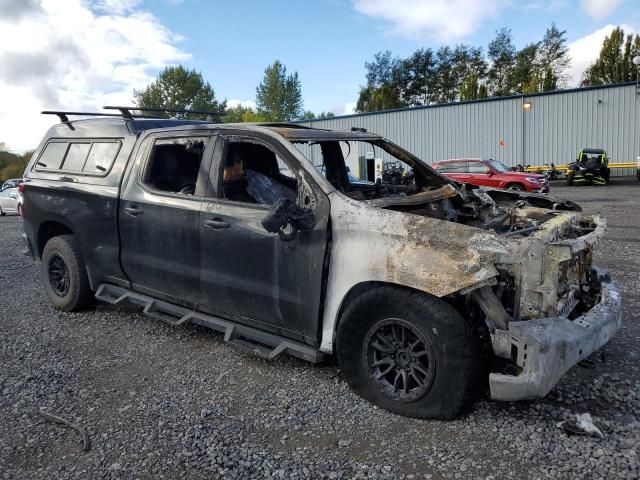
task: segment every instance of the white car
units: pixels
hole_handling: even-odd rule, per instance
[[[0,192],[0,215],[4,216],[8,213],[15,213],[22,216],[22,206],[23,200],[21,194],[17,188],[8,188]]]

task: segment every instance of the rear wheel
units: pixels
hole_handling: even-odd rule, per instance
[[[47,294],[56,308],[65,311],[74,311],[83,309],[91,303],[93,297],[90,288],[84,261],[82,257],[77,239],[74,235],[62,235],[54,237],[47,242],[43,251],[41,268],[43,281]]]
[[[2,209],[0,206],[0,216],[5,216],[6,214]]]
[[[351,388],[359,395],[386,410],[410,417],[449,419],[454,418],[470,406],[484,377],[482,367],[480,342],[464,318],[446,302],[423,293],[392,287],[379,287],[360,296],[347,308],[340,321],[337,336],[337,356],[342,371]]]
[[[21,216],[22,216],[22,204],[18,204],[17,209],[18,214]]]

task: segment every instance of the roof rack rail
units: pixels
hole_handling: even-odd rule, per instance
[[[68,126],[71,130],[75,130],[71,122],[68,117],[71,116],[88,116],[111,117],[117,117],[122,115],[114,113],[87,112],[60,111],[50,111],[46,110],[41,112],[41,114],[50,115],[57,115],[62,123]]]
[[[186,113],[206,115],[206,121],[213,121],[213,117],[220,117],[225,114],[222,112],[217,112],[202,110],[179,109],[156,107],[138,107],[134,106],[130,107],[116,106],[104,106],[104,110],[119,110],[124,118],[133,118],[132,111],[150,112],[173,113]]]

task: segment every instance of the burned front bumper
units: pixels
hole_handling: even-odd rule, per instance
[[[585,314],[573,320],[563,317],[552,317],[528,321],[510,322],[507,333],[516,364],[521,369],[519,374],[514,376],[496,373],[491,373],[489,378],[491,397],[497,400],[510,401],[532,399],[544,397],[570,368],[603,346],[620,329],[622,317],[622,298],[613,281],[604,273],[596,270],[601,286],[601,301]]]

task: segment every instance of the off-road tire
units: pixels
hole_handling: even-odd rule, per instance
[[[509,184],[505,187],[509,190],[516,191],[524,191],[526,190],[524,186],[520,184],[516,183],[512,183],[510,184]]]
[[[93,298],[84,262],[77,239],[74,235],[62,235],[51,238],[46,244],[42,255],[41,270],[43,283],[46,291],[55,308],[64,311],[77,311],[85,308],[92,303]],[[50,269],[54,260],[58,265],[61,259],[68,274],[68,285],[65,293],[56,292],[56,288],[52,283]]]
[[[355,299],[345,310],[339,322],[336,341],[337,357],[340,368],[349,385],[357,394],[382,408],[404,416],[421,418],[452,419],[458,416],[471,406],[481,386],[486,383],[486,371],[481,351],[481,343],[468,322],[451,306],[442,300],[421,292],[390,286],[383,286],[368,291]],[[417,398],[400,400],[389,397],[389,390],[382,387],[371,372],[372,366],[366,354],[369,333],[390,320],[400,320],[410,325],[429,342],[433,355],[433,375],[428,389]]]
[[[573,178],[576,172],[570,171],[566,173],[566,185],[568,186],[572,186],[573,182]]]

